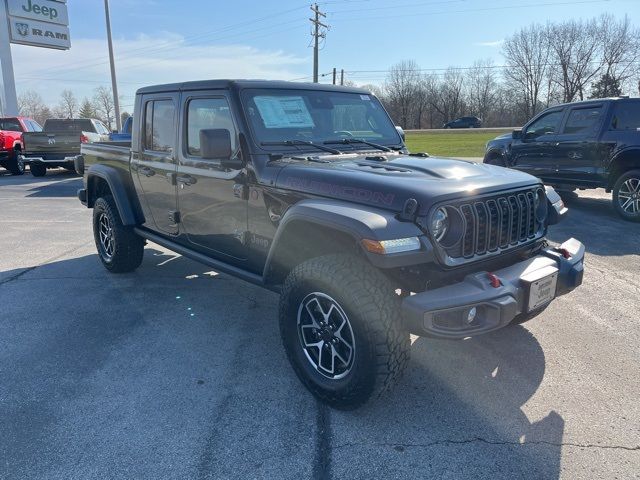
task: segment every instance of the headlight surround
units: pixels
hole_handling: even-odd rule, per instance
[[[446,208],[440,207],[432,214],[430,224],[430,231],[436,241],[440,242],[445,236],[449,228],[450,220],[449,215]]]

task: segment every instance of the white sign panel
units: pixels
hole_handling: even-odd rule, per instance
[[[66,26],[68,25],[68,18],[67,5],[58,1],[44,0],[7,0],[9,15],[15,17],[19,17],[44,22],[53,23]]]
[[[12,43],[51,48],[58,49],[69,49],[71,45],[69,29],[65,26],[62,26],[49,23],[17,18],[10,18],[10,34]]]

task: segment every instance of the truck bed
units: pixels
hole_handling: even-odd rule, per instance
[[[128,169],[131,151],[131,141],[115,142],[96,142],[81,145],[81,154],[84,159],[84,164],[86,168],[97,163],[106,163],[115,164],[120,168],[124,168]]]

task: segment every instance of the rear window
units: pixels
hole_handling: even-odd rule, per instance
[[[600,124],[602,109],[601,105],[596,107],[575,109],[570,112],[562,133],[567,134],[587,134],[592,133],[597,129]]]
[[[22,132],[22,128],[18,120],[16,119],[3,119],[1,120],[0,121],[0,130],[7,131],[9,131]]]
[[[49,119],[45,121],[44,128],[44,132],[56,132],[79,133],[83,131],[91,132],[95,132],[95,129],[90,119]]]
[[[640,129],[640,102],[618,102],[615,103],[611,126],[611,130],[636,130]]]
[[[175,143],[175,108],[172,100],[154,100],[147,103],[145,109],[145,136],[143,140],[143,149],[160,152],[171,152]]]

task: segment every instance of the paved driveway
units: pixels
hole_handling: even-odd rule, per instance
[[[637,478],[640,471],[640,227],[617,219],[604,192],[590,192],[571,202],[570,218],[551,232],[552,241],[575,236],[588,245],[587,270],[583,287],[569,296],[561,297],[535,321],[465,341],[414,340],[410,367],[395,391],[355,412],[335,412],[319,405],[303,388],[288,365],[277,334],[277,296],[149,244],[142,267],[132,274],[110,275],[99,265],[90,230],[90,213],[74,198],[81,181],[65,174],[49,174],[44,178],[0,176],[0,479],[182,478],[425,478],[552,479]]]

